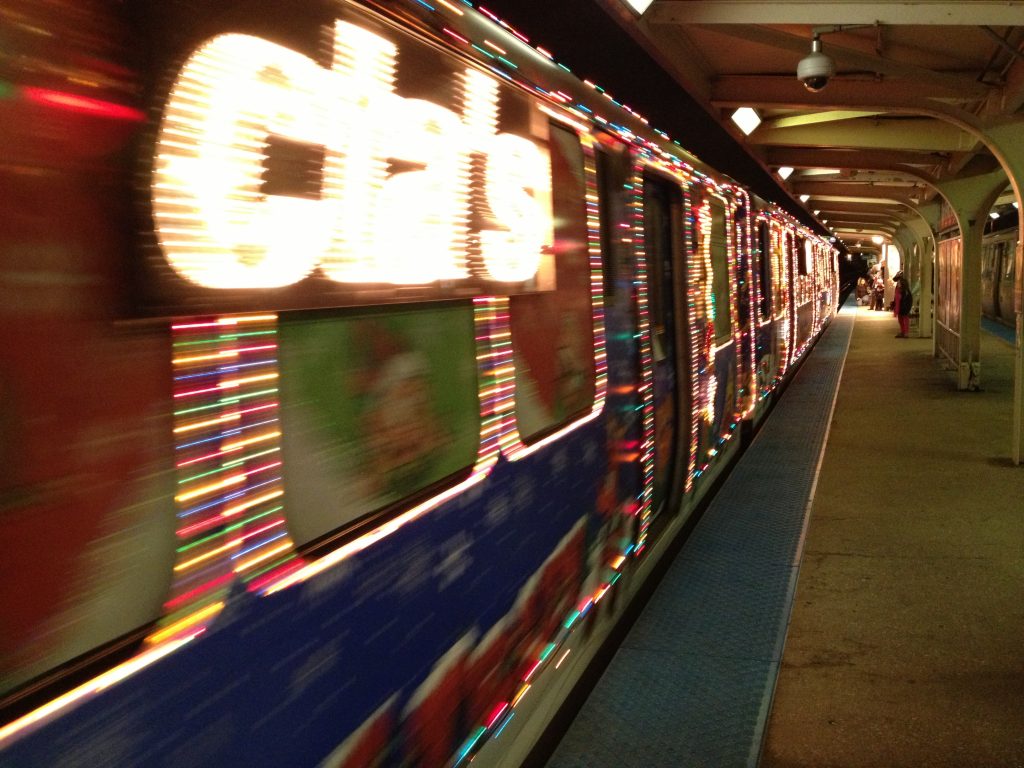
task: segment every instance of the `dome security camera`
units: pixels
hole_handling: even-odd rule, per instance
[[[812,52],[798,62],[797,77],[810,92],[817,92],[823,89],[835,74],[835,63],[831,58],[821,52],[821,40],[816,36],[812,42]]]

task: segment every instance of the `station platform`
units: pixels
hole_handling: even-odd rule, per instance
[[[1024,469],[1010,462],[1013,346],[997,336],[982,333],[982,390],[957,393],[952,376],[933,358],[931,339],[898,339],[892,314],[860,308],[851,300],[830,325],[708,507],[546,764],[550,768],[662,768],[754,766],[777,768],[848,766],[1024,766]]]

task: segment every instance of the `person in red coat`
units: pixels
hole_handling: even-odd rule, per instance
[[[894,279],[895,285],[895,291],[893,305],[893,313],[899,323],[899,333],[895,336],[899,338],[907,338],[909,330],[909,318],[913,303],[913,296],[908,282],[903,272],[898,272]]]

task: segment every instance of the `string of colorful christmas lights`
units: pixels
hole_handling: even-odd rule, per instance
[[[217,613],[235,576],[248,582],[289,563],[295,551],[285,525],[279,421],[276,314],[199,318],[172,324],[177,485],[178,543],[174,580],[159,627],[147,640],[152,644],[160,643],[207,624]]]

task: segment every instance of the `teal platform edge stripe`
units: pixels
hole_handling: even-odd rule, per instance
[[[857,311],[854,305],[843,309],[824,332],[757,435],[710,504],[547,764],[549,768],[723,768],[757,766],[789,621],[812,498]]]
[[[1015,335],[1016,333],[1014,329],[997,322],[986,317],[982,317],[981,322],[981,328],[986,332],[999,338],[1012,345],[1015,343]]]

